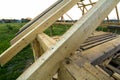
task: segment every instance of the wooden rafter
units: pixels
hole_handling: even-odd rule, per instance
[[[13,58],[13,57],[25,47],[36,38],[36,35],[43,32],[45,30],[51,25],[60,17],[75,5],[80,0],[60,0],[55,4],[54,4],[52,8],[47,12],[39,19],[33,24],[35,25],[32,25],[21,33],[15,38],[12,40],[13,45],[0,55],[0,64],[3,65]]]
[[[90,37],[90,35],[97,27],[102,21],[110,12],[115,6],[119,1],[120,0],[99,0],[99,2],[86,14],[75,24],[73,25],[71,29],[62,36],[62,39],[48,50],[47,49],[47,53],[46,51],[45,54],[40,57],[33,65],[22,74],[17,80],[39,80],[37,79],[41,80],[50,80],[50,76],[54,76],[52,75],[55,74],[60,66],[60,62],[68,56],[80,46],[89,35]],[[106,4],[107,2],[107,6]],[[78,42],[79,40],[79,44]],[[92,25],[89,25],[90,24]],[[44,73],[46,74],[43,74]],[[49,76],[49,79],[48,78]]]
[[[119,7],[115,6],[116,13],[118,21],[119,23],[120,21],[119,14],[118,9],[118,8]]]
[[[86,7],[87,6],[92,6],[93,7],[96,3],[97,2],[92,2],[92,0],[89,0],[90,3],[88,4],[84,4],[82,0],[82,2],[77,3],[79,9],[80,8],[82,12],[82,16],[83,15],[85,14],[85,10],[88,11]],[[109,17],[107,15],[107,20],[109,23]],[[82,8],[83,8],[83,9],[82,10]]]
[[[89,1],[92,6],[94,6],[92,1],[90,0]]]

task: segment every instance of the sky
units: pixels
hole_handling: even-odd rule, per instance
[[[37,16],[37,15],[41,13],[51,5],[58,0],[0,0],[0,19],[6,18],[8,19],[12,19],[10,18],[14,19],[29,18],[27,17],[33,18]],[[74,7],[66,13],[74,19],[79,19],[81,17],[81,13],[80,9],[76,6],[74,6]],[[115,11],[111,11],[113,12],[108,16],[112,19],[116,19],[117,18],[115,14]],[[120,14],[120,2],[118,6],[119,16]],[[70,19],[65,15],[64,15],[65,19]],[[85,0],[85,3],[89,2],[87,1],[89,0]],[[91,0],[94,1],[98,1],[96,0]]]

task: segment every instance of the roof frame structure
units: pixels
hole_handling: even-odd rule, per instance
[[[38,59],[16,80],[51,80],[51,78],[58,70],[62,61],[67,57],[81,45],[90,35],[100,24],[103,20],[117,4],[120,0],[99,0],[90,11],[89,11],[79,20],[68,30],[56,44],[51,47]],[[76,4],[80,1],[78,0],[59,0],[58,4],[54,4],[52,8],[44,15],[41,17],[34,23],[24,30],[14,39],[13,44],[13,45],[0,55],[0,64],[3,65],[7,63],[10,60],[20,51],[34,40],[36,39],[36,37],[51,25],[61,16],[65,13]],[[79,40],[79,44],[78,42]]]

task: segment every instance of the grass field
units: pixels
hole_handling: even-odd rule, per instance
[[[14,80],[27,68],[32,64],[34,60],[33,59],[32,49],[31,49],[30,45],[29,45],[20,52],[9,62],[4,66],[2,67],[0,67],[0,80]],[[9,46],[10,48],[10,40],[14,38],[16,33],[19,31],[19,27],[20,28],[26,23],[7,23],[5,24],[0,24],[0,54],[5,51]],[[52,34],[51,32],[51,28],[47,29],[45,32],[47,34],[51,36],[58,35],[62,35],[65,31],[66,33],[66,30],[70,28],[70,25],[52,25]]]

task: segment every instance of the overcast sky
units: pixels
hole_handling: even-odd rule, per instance
[[[39,14],[55,2],[58,0],[0,0],[0,19],[5,18],[10,18],[15,19],[13,18],[17,19],[26,18],[28,17],[33,18]],[[68,14],[74,19],[79,19],[80,15],[81,17],[81,12],[79,8],[76,6],[74,6],[71,10],[66,13]],[[115,11],[114,11],[108,16],[111,18],[117,18],[115,14]],[[120,16],[120,5],[118,5],[119,13]],[[65,14],[65,18],[68,19],[68,18]],[[88,0],[84,0],[87,2],[88,2]],[[91,0],[94,1],[98,1],[96,0]]]

